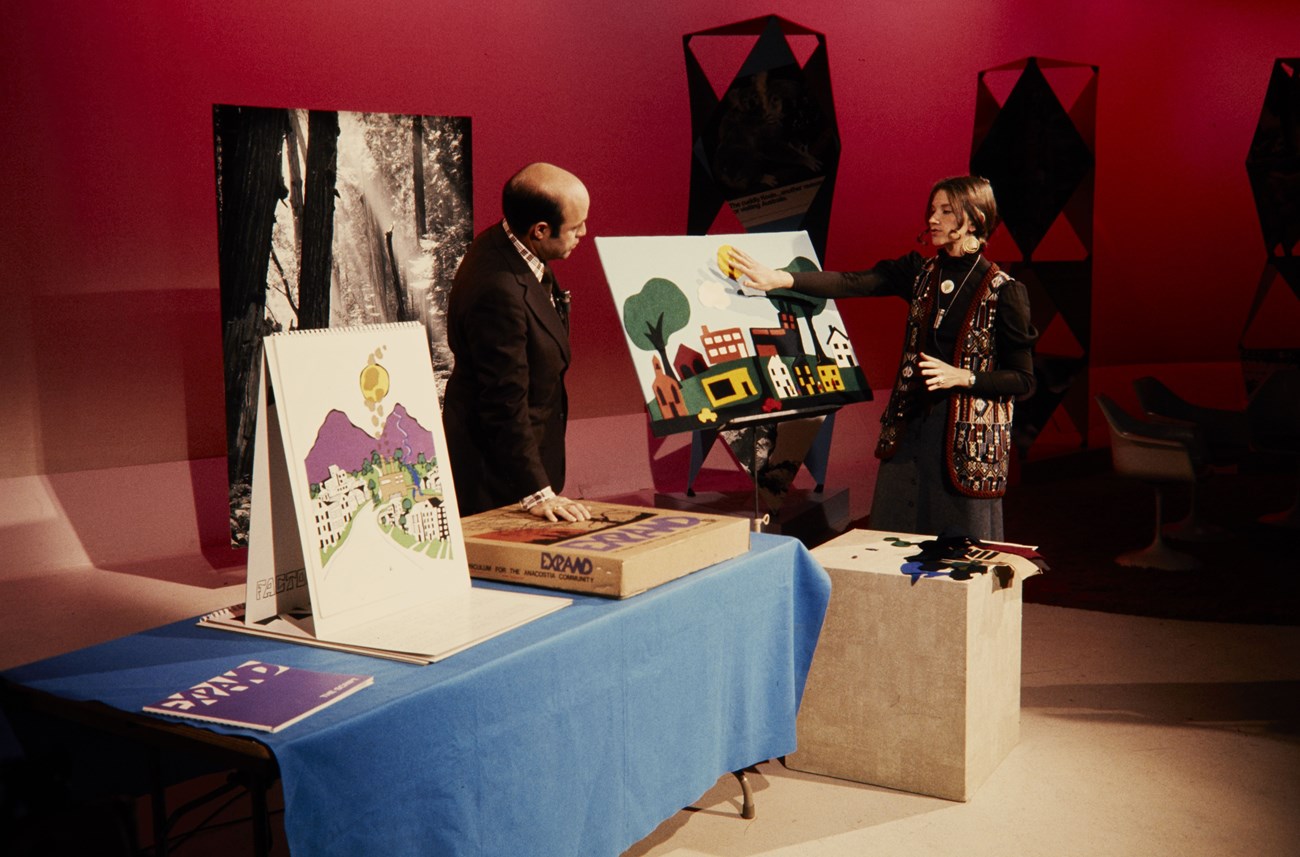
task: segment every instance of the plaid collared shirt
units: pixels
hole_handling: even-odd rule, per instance
[[[503,219],[502,224],[506,235],[534,274],[539,282],[543,280],[545,273],[544,263],[533,254],[515,235],[510,228],[507,222]]]

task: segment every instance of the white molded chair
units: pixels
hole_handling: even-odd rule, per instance
[[[1119,565],[1174,570],[1191,570],[1201,567],[1201,562],[1197,558],[1170,548],[1164,541],[1162,533],[1163,488],[1170,483],[1184,483],[1192,485],[1198,480],[1201,467],[1196,451],[1198,443],[1192,427],[1175,423],[1155,423],[1142,420],[1127,413],[1108,397],[1099,393],[1095,398],[1109,426],[1113,467],[1118,474],[1148,482],[1153,485],[1155,492],[1155,520],[1153,541],[1146,548],[1124,554],[1115,559]]]
[[[1142,409],[1154,422],[1179,423],[1196,428],[1193,456],[1215,467],[1235,467],[1248,452],[1250,441],[1246,412],[1195,405],[1183,399],[1156,378],[1146,376],[1133,380],[1132,385]],[[1200,484],[1192,484],[1188,514],[1182,520],[1164,526],[1164,536],[1181,541],[1218,541],[1229,537],[1228,531],[1222,527],[1204,523],[1200,517]]]
[[[1250,445],[1250,429],[1246,411],[1196,405],[1184,399],[1155,377],[1146,376],[1133,380],[1132,385],[1142,409],[1151,418],[1183,421],[1195,425],[1200,431],[1206,446],[1207,462],[1217,467],[1228,467],[1239,462],[1248,453]]]

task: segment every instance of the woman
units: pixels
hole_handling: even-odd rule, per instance
[[[939,252],[927,260],[916,252],[859,272],[777,272],[735,248],[731,257],[740,284],[767,291],[785,288],[829,298],[895,295],[910,301],[902,354],[876,452],[881,463],[870,518],[873,529],[895,532],[962,535],[981,540],[1003,539],[1001,498],[1005,492],[1010,459],[1013,402],[1034,392],[1032,349],[1035,338],[1026,289],[983,256],[983,248],[999,221],[990,184],[983,178],[969,176],[944,179],[931,188],[927,218],[929,239]]]

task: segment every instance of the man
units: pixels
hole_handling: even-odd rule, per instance
[[[550,164],[536,163],[522,169],[506,183],[502,198],[503,220],[477,235],[455,275],[448,310],[448,340],[456,361],[445,392],[444,423],[460,512],[467,515],[513,503],[548,521],[590,519],[587,507],[560,495],[565,479],[565,435],[568,403],[563,379],[570,360],[567,293],[560,291],[548,263],[568,257],[585,234],[590,195],[581,181],[571,173]]]

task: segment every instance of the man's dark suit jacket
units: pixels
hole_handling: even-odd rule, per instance
[[[448,337],[455,364],[445,392],[443,416],[459,510],[462,516],[517,502],[549,484],[558,494],[564,486],[567,398],[563,380],[571,358],[567,329],[550,300],[554,281],[550,268],[540,284],[498,222],[475,237],[455,276],[449,300]]]

